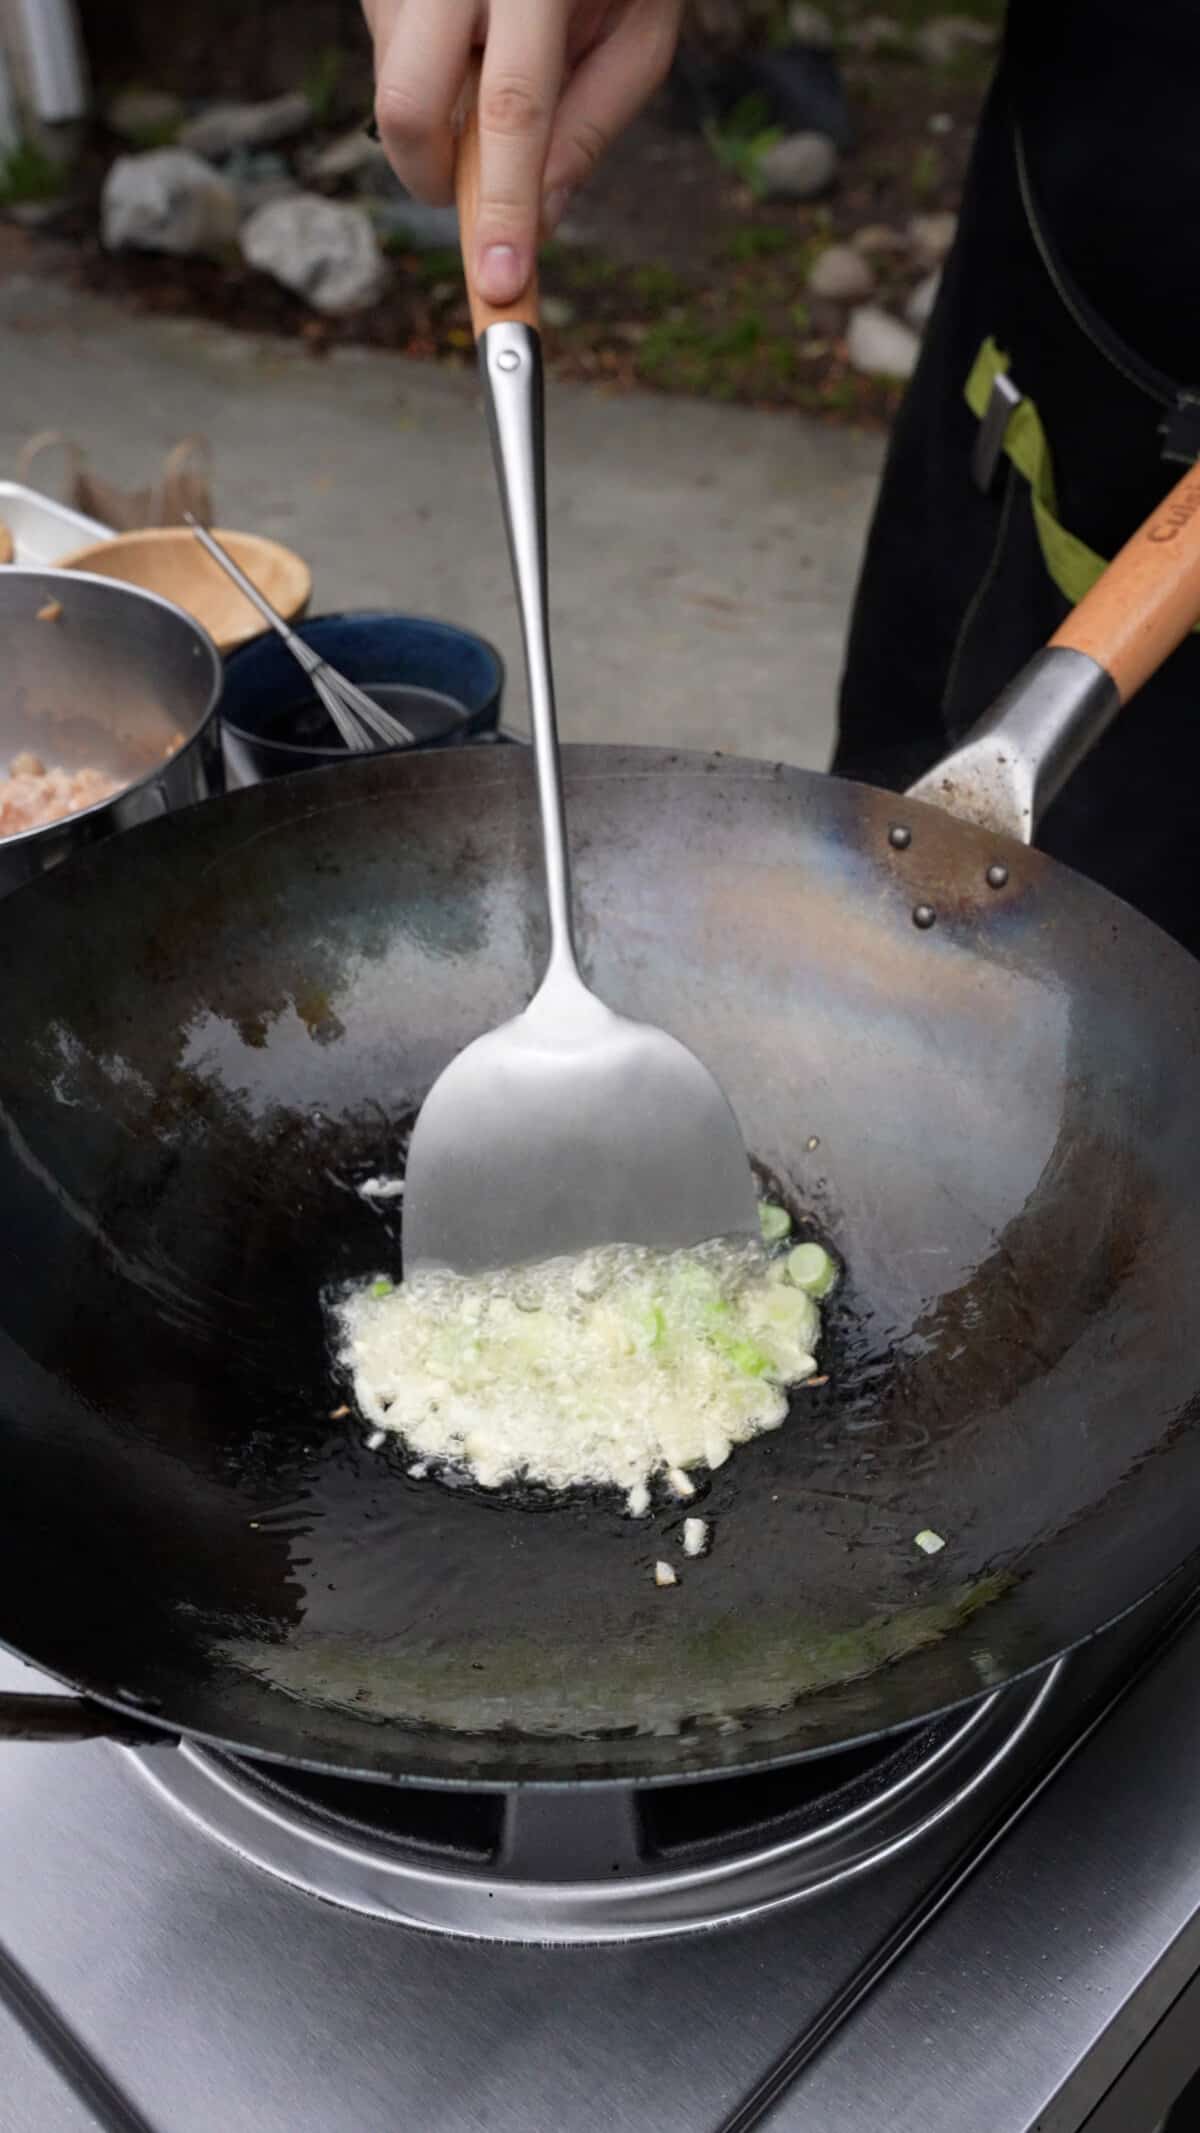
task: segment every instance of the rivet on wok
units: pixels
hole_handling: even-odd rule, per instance
[[[936,913],[933,907],[927,904],[918,904],[913,911],[913,922],[918,929],[927,930],[934,925],[936,918]]]
[[[1009,874],[1007,866],[1001,863],[994,863],[986,870],[986,879],[988,886],[995,890],[1003,889],[1008,884]]]
[[[515,349],[502,349],[496,358],[499,369],[508,373],[516,371],[520,366],[520,355]]]
[[[889,842],[894,849],[905,850],[910,846],[912,839],[911,829],[901,824],[893,824],[889,831]]]

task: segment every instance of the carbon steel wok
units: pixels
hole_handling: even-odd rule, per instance
[[[244,793],[110,843],[0,906],[0,1191],[4,1212],[0,1324],[0,1619],[5,1641],[85,1697],[8,1702],[9,1732],[186,1731],[254,1755],[383,1779],[461,1782],[662,1779],[824,1752],[972,1697],[1094,1633],[1183,1565],[1197,1546],[1200,1209],[1200,968],[1143,919],[1020,840],[915,800],[755,763],[600,748],[567,757],[583,953],[600,993],[673,1029],[716,1069],[759,1160],[833,1240],[849,1268],[824,1353],[828,1387],[799,1393],[786,1428],[736,1452],[705,1498],[716,1546],[667,1593],[652,1583],[653,1558],[676,1550],[666,1513],[639,1523],[607,1503],[522,1504],[407,1478],[399,1447],[371,1454],[328,1361],[322,1291],[397,1264],[398,1219],[355,1191],[367,1174],[399,1165],[415,1105],[454,1051],[529,995],[544,954],[532,782],[519,751],[368,760]],[[1159,514],[979,738],[934,776],[941,796],[1023,833],[1079,752],[1200,610],[1196,541]],[[925,1526],[947,1541],[932,1559],[913,1546]]]

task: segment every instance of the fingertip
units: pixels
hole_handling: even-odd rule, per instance
[[[531,277],[533,269],[532,256],[524,246],[508,242],[490,242],[481,248],[478,255],[476,278],[478,290],[487,302],[498,307],[514,303],[521,296]]]

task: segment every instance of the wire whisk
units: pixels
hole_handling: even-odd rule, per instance
[[[376,703],[366,692],[327,664],[287,623],[217,539],[189,512],[184,518],[198,542],[278,634],[306,675],[349,752],[372,752],[380,742],[388,746],[413,745],[417,737],[402,721]]]

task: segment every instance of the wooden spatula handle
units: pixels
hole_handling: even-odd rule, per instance
[[[1200,466],[1190,468],[1114,559],[1100,581],[1082,599],[1051,640],[1051,645],[1081,651],[1096,660],[1112,677],[1122,702],[1128,701],[1200,619]]]
[[[456,175],[456,188],[462,255],[472,322],[477,338],[491,325],[500,322],[521,322],[538,329],[540,321],[537,269],[519,298],[509,306],[495,307],[479,292],[475,277],[481,162],[478,109],[479,69],[477,63],[473,70],[459,142]]]

